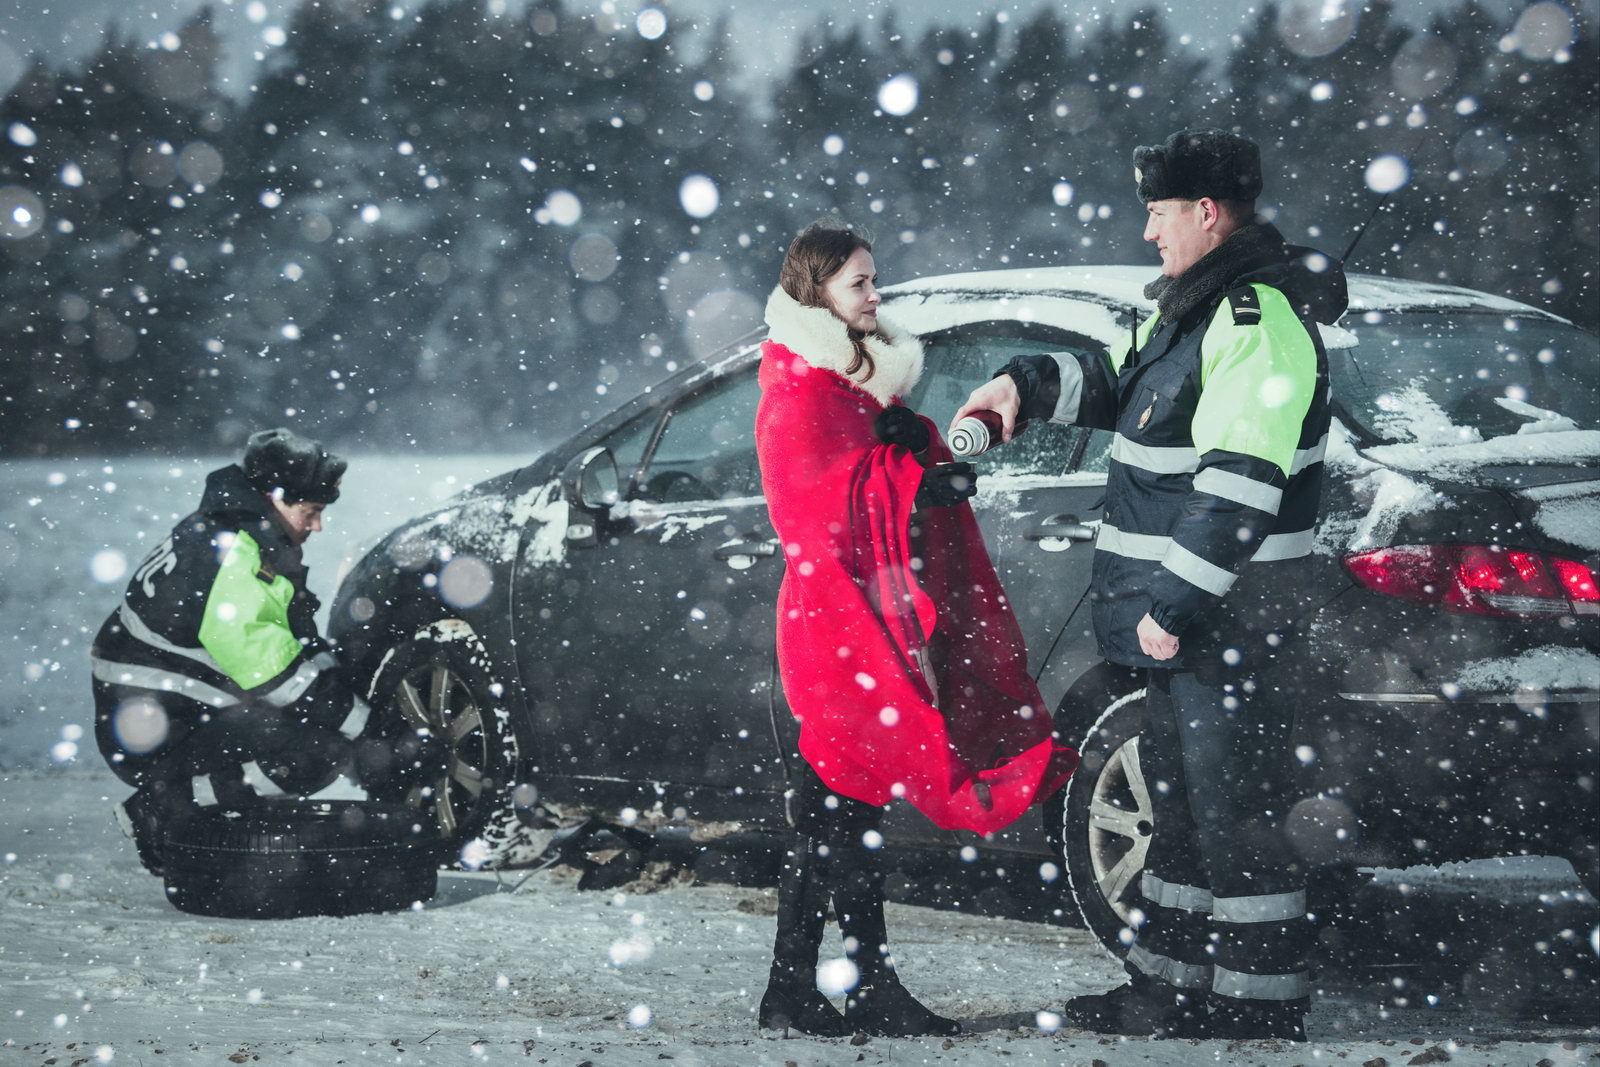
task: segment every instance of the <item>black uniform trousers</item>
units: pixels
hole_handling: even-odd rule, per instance
[[[1150,795],[1155,827],[1139,886],[1144,914],[1127,960],[1132,967],[1184,989],[1205,990],[1246,1001],[1283,1002],[1302,1000],[1310,994],[1305,967],[1310,941],[1303,865],[1284,833],[1295,693],[1281,670],[1282,650],[1263,651],[1257,664],[1226,663],[1222,654],[1202,669],[1149,669],[1144,726],[1136,755]],[[1239,660],[1239,650],[1227,650],[1226,660]]]
[[[338,731],[346,710],[303,701],[283,709],[249,704],[213,710],[179,695],[112,684],[96,679],[97,725],[101,750],[119,778],[150,794],[181,805],[191,802],[232,806],[280,795],[307,795],[327,785],[352,764],[355,743]]]

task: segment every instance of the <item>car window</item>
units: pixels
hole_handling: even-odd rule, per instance
[[[909,407],[932,418],[942,429],[975,387],[989,380],[1012,356],[1050,352],[1104,352],[1090,340],[1050,328],[994,323],[935,334],[924,338],[925,366],[923,377],[907,400]],[[1057,424],[1039,424],[1030,426],[1008,444],[977,457],[975,463],[981,472],[1056,474],[1065,473],[1078,435],[1075,428]]]
[[[638,414],[596,442],[610,451],[616,464],[619,475],[625,485],[631,485],[635,478],[642,475],[640,467],[647,446],[660,419],[660,411],[654,407],[647,407]]]
[[[1114,437],[1110,430],[1079,428],[1078,433],[1088,439],[1075,467],[1074,472],[1107,474],[1109,469],[1109,458]]]
[[[662,502],[758,497],[762,495],[753,431],[760,393],[755,364],[718,380],[674,408],[634,495]]]
[[[1387,441],[1463,440],[1456,428],[1473,430],[1484,439],[1517,433],[1535,422],[1586,430],[1600,426],[1600,394],[1593,382],[1600,360],[1600,339],[1563,323],[1541,319],[1458,313],[1385,314],[1372,312],[1349,324],[1360,344],[1329,353],[1334,394],[1368,435]]]

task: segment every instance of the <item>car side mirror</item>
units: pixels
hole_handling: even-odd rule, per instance
[[[568,463],[562,474],[562,495],[568,506],[567,543],[574,547],[596,547],[599,539],[599,524],[605,514],[620,498],[617,468],[613,457],[606,447],[597,446],[585,450]]]

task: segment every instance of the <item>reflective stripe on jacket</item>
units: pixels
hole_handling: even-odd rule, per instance
[[[331,662],[314,624],[316,601],[306,590],[298,550],[270,513],[267,501],[245,481],[241,470],[236,465],[211,472],[200,508],[174,526],[169,536],[136,567],[119,605],[102,626],[90,655],[95,680],[125,689],[144,689],[190,700],[197,713],[251,701],[287,708],[306,694]]]
[[[1053,419],[1113,430],[1104,513],[1096,547],[1091,595],[1096,633],[1105,658],[1128,665],[1156,665],[1141,649],[1134,629],[1145,614],[1181,638],[1180,659],[1162,664],[1177,667],[1236,639],[1239,628],[1270,631],[1291,625],[1294,610],[1280,594],[1300,590],[1318,511],[1329,417],[1326,355],[1316,327],[1305,322],[1279,289],[1259,282],[1219,293],[1215,302],[1175,323],[1153,315],[1138,328],[1135,347],[1125,343],[1107,356],[1059,354],[1060,385]]]

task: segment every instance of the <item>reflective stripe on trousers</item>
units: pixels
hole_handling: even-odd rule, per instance
[[[1136,943],[1130,949],[1127,957],[1128,962],[1144,973],[1160,979],[1176,987],[1186,989],[1210,989],[1214,983],[1213,966],[1188,964],[1151,952]]]

